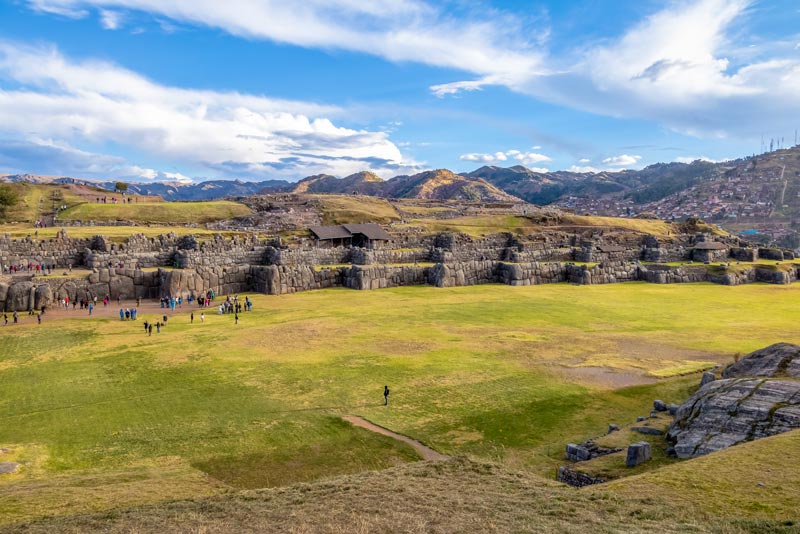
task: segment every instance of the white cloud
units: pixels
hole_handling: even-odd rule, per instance
[[[591,166],[579,166],[573,165],[567,169],[568,172],[579,173],[597,173],[601,172],[601,170]]]
[[[238,93],[184,89],[160,85],[133,72],[105,62],[73,62],[54,49],[29,47],[0,41],[0,134],[27,138],[48,137],[71,145],[112,143],[133,148],[157,158],[193,167],[204,166],[226,176],[273,176],[299,177],[320,172],[347,174],[368,168],[386,174],[415,168],[415,163],[405,160],[397,146],[389,140],[387,133],[345,128],[335,125],[330,118],[343,114],[340,108]]]
[[[496,10],[484,11],[473,18],[456,18],[447,13],[446,7],[423,0],[306,0],[302,2],[286,2],[282,0],[106,0],[27,0],[30,6],[40,11],[67,14],[74,17],[85,16],[93,9],[135,10],[148,13],[159,19],[166,18],[179,23],[218,28],[235,35],[250,39],[263,39],[305,47],[348,50],[379,56],[391,61],[411,61],[437,66],[469,71],[490,78],[490,84],[533,70],[539,61],[539,56],[518,15],[507,14]],[[464,90],[475,90],[479,86],[470,82],[459,82],[459,89],[439,88],[442,95]]]
[[[121,26],[122,18],[121,14],[116,11],[101,9],[100,12],[100,21],[103,28],[109,30],[117,30]]]
[[[715,160],[705,156],[699,156],[695,157],[678,157],[673,161],[680,163],[688,163],[686,164],[692,163],[695,161],[702,161],[712,163],[719,163],[728,160],[722,159],[724,160]]]
[[[535,152],[522,152],[518,150],[509,150],[507,151],[501,151],[494,153],[474,153],[464,154],[459,157],[460,160],[487,163],[491,163],[504,162],[510,160],[515,164],[528,165],[544,162],[553,161],[551,157]]]
[[[635,155],[630,155],[624,154],[617,156],[609,157],[602,160],[603,164],[613,167],[628,167],[636,165],[642,159],[641,156]]]
[[[581,158],[579,161],[579,163],[586,164],[591,162],[591,160],[587,158]]]

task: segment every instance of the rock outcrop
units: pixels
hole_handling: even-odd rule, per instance
[[[675,420],[668,430],[667,438],[674,446],[675,453],[681,458],[691,458],[726,448],[736,444],[786,432],[800,427],[800,346],[783,343],[779,343],[752,353],[723,371],[721,380],[705,381],[697,392],[677,410]]]

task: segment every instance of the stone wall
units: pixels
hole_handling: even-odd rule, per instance
[[[12,239],[6,234],[0,238],[0,262],[3,266],[36,264],[56,268],[67,268],[71,265],[76,266],[82,264],[83,252],[90,242],[85,239],[67,239],[65,233],[60,232],[56,239],[40,240],[29,237],[18,239]]]
[[[448,264],[438,263],[433,267],[428,270],[428,284],[438,287],[452,287],[494,283],[498,281],[497,274],[498,262],[492,261],[470,261],[468,262]]]
[[[592,267],[569,264],[567,266],[567,278],[569,282],[583,285],[616,283],[640,280],[638,263],[620,262],[610,262],[606,263],[602,263]]]
[[[542,263],[534,262],[521,264],[513,263],[500,263],[497,272],[498,281],[507,285],[516,286],[524,286],[565,282],[568,278],[566,265],[561,263]]]
[[[356,266],[342,269],[344,287],[360,290],[380,289],[384,288],[415,285],[426,285],[430,269],[416,266],[398,266],[384,265],[382,266]]]
[[[576,471],[566,466],[559,466],[557,474],[557,481],[567,484],[574,487],[582,487],[590,485],[604,483],[604,479],[592,477],[590,475]]]

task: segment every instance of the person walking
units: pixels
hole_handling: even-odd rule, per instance
[[[37,321],[39,325],[40,325],[42,321],[41,314],[40,312],[38,315],[37,313]]]
[[[193,324],[194,317],[194,313],[192,312],[191,311],[190,318],[190,324]]]
[[[385,403],[384,405],[387,406],[389,405],[389,399],[390,391],[387,385],[385,385],[383,395],[384,395]]]
[[[152,336],[153,325],[151,324],[149,324],[148,327],[147,332],[148,330],[148,336]]]
[[[204,323],[205,316],[204,313],[201,312],[200,319],[201,319],[201,323]]]
[[[239,325],[238,324],[239,316],[237,312],[235,315],[235,324]]]

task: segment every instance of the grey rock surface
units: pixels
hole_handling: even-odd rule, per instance
[[[651,445],[647,442],[639,442],[630,445],[627,450],[626,463],[626,467],[635,467],[651,459]]]
[[[722,379],[704,384],[687,402],[680,406],[668,431],[667,438],[673,445],[678,458],[689,458],[699,456],[741,443],[786,432],[800,427],[800,379],[800,346],[780,343],[752,353],[725,370]]]
[[[725,369],[722,374],[723,378],[752,377],[773,377],[784,376],[800,378],[800,346],[787,343],[778,343],[754,352]]]

